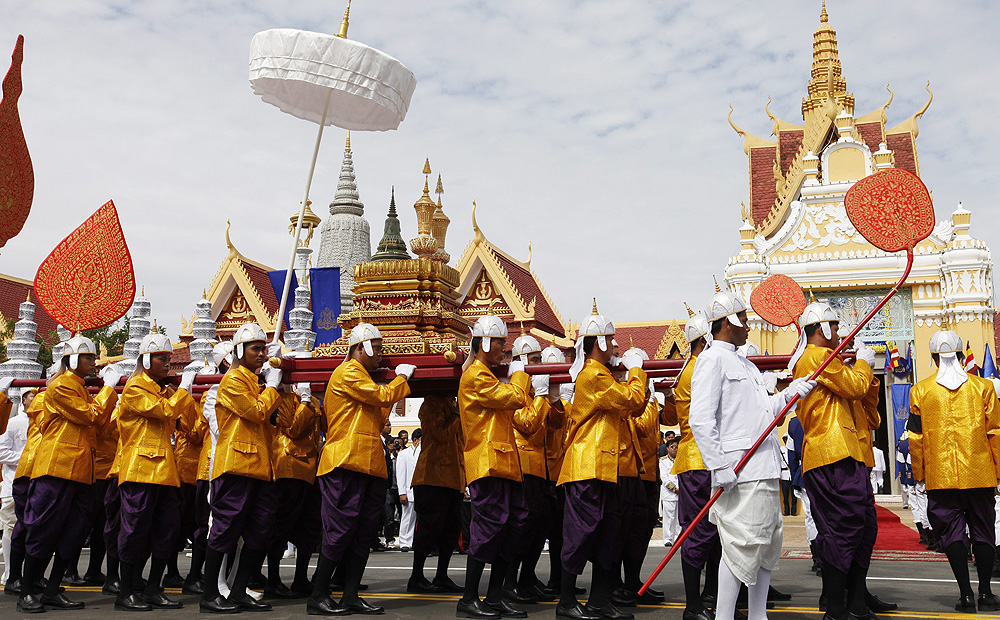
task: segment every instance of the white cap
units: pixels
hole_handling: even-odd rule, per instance
[[[150,365],[150,355],[157,353],[173,353],[173,348],[168,336],[155,332],[145,336],[142,340],[139,347],[139,354],[141,358],[143,368],[149,369]]]
[[[235,333],[232,342],[235,348],[235,352],[236,358],[243,358],[244,345],[251,342],[266,342],[267,338],[265,333],[261,327],[255,323],[248,323],[239,327]]]
[[[565,363],[565,356],[561,350],[554,346],[550,346],[541,351],[542,363],[550,364]]]
[[[609,337],[615,335],[615,327],[612,321],[598,313],[596,299],[594,299],[592,313],[583,321],[578,333],[578,337],[575,345],[576,355],[569,372],[574,383],[585,363],[584,344],[585,338],[591,336],[596,338],[596,342],[601,351],[608,351],[609,341],[613,343],[614,339]]]
[[[382,336],[377,327],[371,324],[362,322],[357,324],[351,331],[349,337],[349,348],[356,346],[354,345],[362,344],[367,355],[371,356],[375,355],[371,344],[371,340],[382,339]]]
[[[955,332],[948,330],[943,330],[935,333],[931,338],[929,344],[930,352],[933,354],[956,353],[964,350],[962,339]]]
[[[94,342],[90,339],[81,335],[75,335],[63,344],[62,353],[62,357],[69,356],[69,367],[74,370],[78,367],[79,354],[90,354],[97,355],[98,351]]]
[[[212,354],[212,359],[216,368],[218,368],[224,360],[229,366],[232,366],[233,360],[233,343],[229,341],[220,342],[213,347]]]
[[[512,346],[512,354],[515,358],[519,358],[522,362],[527,363],[527,355],[541,352],[541,347],[539,342],[532,336],[523,334],[515,339]]]
[[[736,314],[746,311],[746,305],[740,296],[726,291],[722,291],[716,283],[716,293],[712,298],[705,312],[706,319],[710,324],[722,318],[728,318],[729,322],[734,325],[739,327],[743,326]]]
[[[810,325],[820,324],[824,337],[831,340],[832,336],[830,324],[835,322],[839,323],[840,320],[838,315],[828,303],[814,301],[808,304],[799,319],[799,326],[804,328]]]
[[[684,332],[686,340],[690,343],[702,338],[711,339],[711,324],[706,319],[702,313],[690,317],[685,324]]]
[[[506,339],[508,332],[507,327],[503,320],[496,316],[491,314],[487,314],[478,318],[473,327],[472,334],[473,338],[477,337],[481,338],[481,347],[483,351],[489,352],[491,348],[491,339]]]

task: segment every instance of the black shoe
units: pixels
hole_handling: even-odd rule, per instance
[[[498,619],[502,616],[480,600],[477,599],[471,602],[464,602],[460,599],[457,604],[456,617],[461,618],[494,619]],[[596,618],[587,618],[579,620],[599,620]],[[560,614],[557,607],[557,615]]]
[[[714,620],[714,614],[707,609],[703,609],[696,613],[685,609],[683,613],[683,620]]]
[[[105,581],[102,588],[102,593],[106,595],[113,596],[118,596],[120,589],[120,580],[113,580],[111,581]]]
[[[204,590],[204,583],[203,578],[193,579],[187,578],[184,582],[182,588],[182,593],[192,595],[201,595]]]
[[[68,574],[68,573],[63,576],[61,583],[62,585],[72,587],[80,587],[88,585],[86,580],[77,573]]]
[[[572,620],[601,620],[601,616],[579,603],[571,607],[565,607],[561,605],[556,605],[556,617],[565,618]]]
[[[499,601],[494,603],[487,601],[483,601],[486,606],[499,613],[501,617],[508,618],[527,618],[527,611],[511,607],[502,597]]]
[[[651,590],[647,590],[644,594],[638,596],[637,599],[638,604],[645,605],[659,605],[665,603],[665,598],[662,593],[658,595],[653,593]]]
[[[546,593],[539,584],[525,585],[527,586],[518,585],[516,589],[518,593],[525,594],[532,596],[539,602],[551,602],[555,600],[557,596]]]
[[[47,607],[66,610],[83,609],[85,606],[84,602],[80,601],[73,601],[67,598],[64,594],[60,593],[54,596],[48,596],[43,594],[40,599],[42,604]]]
[[[979,611],[993,611],[1000,610],[1000,598],[993,594],[986,594],[980,593],[978,597],[978,607]]]
[[[849,620],[879,620],[878,616],[870,610],[863,615],[857,615],[853,613],[848,613]]]
[[[646,593],[651,594],[656,597],[664,597],[664,595],[663,591],[657,590],[651,587],[646,589]]]
[[[444,592],[453,593],[464,593],[464,588],[455,582],[449,577],[436,577],[430,582],[435,586],[442,587]]]
[[[785,593],[780,592],[771,586],[769,586],[767,598],[768,601],[787,601],[792,599],[792,595]]]
[[[106,579],[105,575],[99,572],[92,574],[88,572],[82,577],[88,586],[99,586],[103,585]]]
[[[317,602],[310,598],[307,602],[307,615],[313,615],[338,616],[350,615],[351,611],[347,608],[342,606],[331,598],[327,596],[325,600]]]
[[[866,596],[866,603],[870,610],[876,613],[881,613],[896,610],[899,606],[894,603],[889,603],[882,600],[874,594],[868,593]]]
[[[41,613],[45,611],[45,608],[38,596],[31,594],[19,597],[16,607],[17,611],[23,613]]]
[[[638,603],[637,594],[629,592],[622,587],[618,587],[612,592],[609,598],[611,604],[621,607],[634,607]]]
[[[406,546],[401,546],[400,549],[401,552],[405,553],[410,551],[410,547]]]
[[[21,588],[20,589],[21,579],[15,580],[8,580],[4,587],[4,593],[8,595],[14,595],[19,596]]]
[[[236,605],[240,612],[258,612],[271,611],[272,607],[270,604],[258,601],[248,594],[234,597],[231,595],[226,599],[228,602]]]
[[[590,612],[595,613],[601,618],[609,620],[631,620],[635,617],[632,613],[620,611],[613,603],[609,603],[602,607],[591,607],[589,604],[584,607]]]
[[[143,601],[139,594],[132,593],[125,597],[116,597],[114,605],[114,609],[120,611],[133,611],[137,612],[148,611],[152,611],[152,606],[149,604]]]
[[[303,598],[311,596],[312,590],[312,585],[307,582],[303,583],[294,581],[290,587],[291,590],[297,594],[299,598]]]
[[[955,606],[955,610],[966,613],[976,613],[977,609],[975,598],[971,596],[962,596]]]
[[[240,612],[240,607],[227,601],[224,597],[218,595],[211,600],[201,599],[199,603],[199,609],[201,613],[234,614]]]
[[[348,609],[353,614],[376,615],[380,615],[385,613],[384,607],[380,606],[375,606],[370,604],[359,596],[355,601],[350,602],[346,602],[342,599],[340,604]]]
[[[177,575],[167,575],[163,577],[162,582],[162,588],[183,588],[185,579],[179,574]]]
[[[162,592],[159,592],[154,595],[141,595],[141,600],[146,603],[158,609],[179,609],[184,606],[181,602],[172,600],[166,597]]]
[[[275,587],[269,584],[264,588],[263,593],[265,598],[292,599],[302,598],[300,594],[293,591],[281,582],[279,582]]]
[[[406,590],[409,593],[441,593],[445,592],[445,588],[443,586],[434,584],[423,577],[417,579],[411,578],[407,581]]]
[[[533,594],[535,593],[523,589],[518,586],[511,588],[504,587],[502,590],[502,598],[515,603],[522,604],[533,604],[538,602],[538,598]]]
[[[560,591],[559,587],[551,582],[539,586],[539,591],[543,593],[547,596],[557,597],[560,595]]]
[[[713,609],[715,608],[717,599],[715,595],[709,594],[703,592],[701,598],[703,605],[708,608]]]

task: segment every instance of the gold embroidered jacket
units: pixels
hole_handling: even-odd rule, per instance
[[[877,408],[879,399],[880,385],[874,378],[864,399],[851,401],[853,417],[857,431],[858,440],[866,467],[873,468],[875,463],[872,440],[872,432],[880,427],[881,421]]]
[[[515,438],[522,475],[531,475],[544,479],[546,475],[546,452],[545,447],[546,427],[552,425],[563,426],[562,414],[550,404],[546,396],[536,396],[520,413],[525,422],[530,433],[525,433],[519,428],[515,426]]]
[[[278,392],[272,387],[261,389],[256,374],[242,366],[234,366],[225,375],[219,385],[215,410],[219,431],[212,475],[213,480],[226,473],[268,481],[273,480],[270,443],[265,426],[271,413],[278,404]]]
[[[659,459],[658,454],[660,435],[660,416],[661,412],[657,401],[655,399],[647,404],[642,415],[635,419],[635,428],[638,440],[638,447],[642,459],[643,469],[639,477],[645,481],[659,481]]]
[[[417,411],[422,431],[421,450],[416,463],[410,487],[421,485],[436,486],[463,491],[466,487],[463,450],[464,444],[461,419],[454,397],[428,396]]]
[[[168,397],[168,391],[143,372],[132,376],[127,381],[120,400],[118,425],[121,447],[119,471],[119,483],[131,482],[179,487],[180,483],[174,451],[171,441],[179,418],[191,416],[185,414],[186,410],[194,411],[194,400],[186,390],[177,390]]]
[[[14,479],[26,476],[31,477],[34,459],[38,444],[41,439],[41,421],[43,417],[45,392],[39,392],[32,401],[25,413],[28,417],[28,425],[26,437],[26,443],[19,460]]]
[[[291,416],[278,416],[277,436],[275,443],[275,479],[285,478],[302,480],[313,484],[315,480],[319,457],[319,413],[312,404],[302,403],[297,395],[290,393],[283,393],[281,401],[290,403]]]
[[[532,397],[530,376],[522,372],[513,373],[509,384],[501,383],[486,365],[476,359],[464,373],[460,380],[458,399],[465,442],[464,452],[465,470],[468,484],[480,478],[490,476],[521,481],[522,477],[514,430],[515,425],[523,431],[530,431],[524,412]]]
[[[674,475],[689,471],[702,470],[706,469],[699,450],[690,429],[689,420],[689,415],[691,400],[691,382],[697,358],[695,355],[686,365],[679,377],[673,390],[674,394],[676,414],[677,418],[676,423],[679,427],[680,433],[677,455],[670,473]]]

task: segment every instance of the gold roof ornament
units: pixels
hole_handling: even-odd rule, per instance
[[[825,1],[825,0],[822,1],[822,6],[821,15],[820,17],[821,23],[828,23],[828,15],[826,10]]]
[[[592,315],[597,315],[599,314],[596,301],[596,296],[594,299],[593,297],[593,302]]]
[[[429,163],[429,157],[425,159],[425,163],[422,174],[429,175],[432,173]]]
[[[348,4],[337,35],[336,36],[340,38],[347,38],[347,36],[349,25],[349,15],[351,3],[351,0],[348,0]]]
[[[416,237],[410,240],[410,248],[418,258],[429,258],[437,249],[437,243],[432,234],[432,222],[437,206],[430,196],[428,175],[432,172],[427,158],[422,172],[425,176],[425,184],[422,196],[413,204],[417,215],[418,233]]]
[[[809,291],[809,295],[810,303],[817,303],[817,300],[812,289],[810,287]]]

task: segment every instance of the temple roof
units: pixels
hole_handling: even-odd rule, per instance
[[[19,308],[20,304],[26,300],[30,293],[30,299],[36,306],[34,320],[38,326],[36,335],[48,342],[57,342],[58,338],[53,335],[58,325],[56,320],[49,316],[34,294],[32,281],[0,273],[0,318],[18,320]]]
[[[240,324],[252,321],[257,323],[268,333],[274,332],[279,301],[274,292],[268,274],[273,269],[243,256],[232,243],[229,236],[229,225],[227,221],[226,240],[229,254],[220,266],[212,283],[207,290],[207,297],[212,303],[212,316],[217,322],[217,330],[223,334],[232,333]]]

